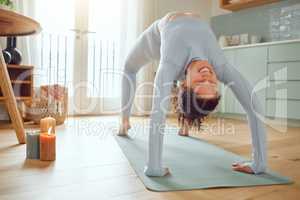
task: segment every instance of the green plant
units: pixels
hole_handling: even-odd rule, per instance
[[[4,5],[9,7],[12,8],[13,8],[13,2],[10,0],[0,0],[0,5]]]

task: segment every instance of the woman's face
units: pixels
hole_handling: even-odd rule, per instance
[[[200,61],[194,61],[190,63],[187,69],[186,80],[185,84],[187,88],[191,88],[197,95],[203,98],[213,98],[217,96],[218,94],[218,80],[214,71],[213,67],[206,61],[202,61],[198,60]]]

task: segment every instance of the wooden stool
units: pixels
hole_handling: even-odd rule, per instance
[[[1,45],[0,47],[1,52],[0,59],[0,85],[6,105],[9,114],[12,122],[13,128],[15,129],[17,138],[20,144],[25,144],[25,132],[22,119],[18,109],[16,100],[11,83],[6,64],[3,57]],[[23,36],[33,34],[40,32],[41,28],[39,23],[29,18],[14,12],[2,9],[0,9],[0,36]]]

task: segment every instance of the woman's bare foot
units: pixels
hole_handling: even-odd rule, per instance
[[[153,170],[153,169],[148,167],[147,165],[144,170],[145,175],[146,175],[150,177],[161,177],[166,176],[171,174],[169,168],[162,168],[158,170]]]
[[[128,131],[131,127],[130,122],[129,124],[129,120],[123,120],[122,124],[121,124],[119,129],[118,136],[127,136],[128,132]]]
[[[237,171],[250,174],[254,174],[254,173],[250,166],[247,165],[242,163],[233,163],[232,165],[232,169],[236,171]]]

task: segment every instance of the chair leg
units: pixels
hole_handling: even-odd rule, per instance
[[[0,51],[1,49],[0,56],[0,87],[3,94],[7,109],[11,119],[14,130],[15,128],[17,139],[20,144],[24,144],[25,142],[25,132],[22,118],[17,107],[17,103],[14,94],[10,79],[4,59],[2,53],[2,49],[0,45]]]

